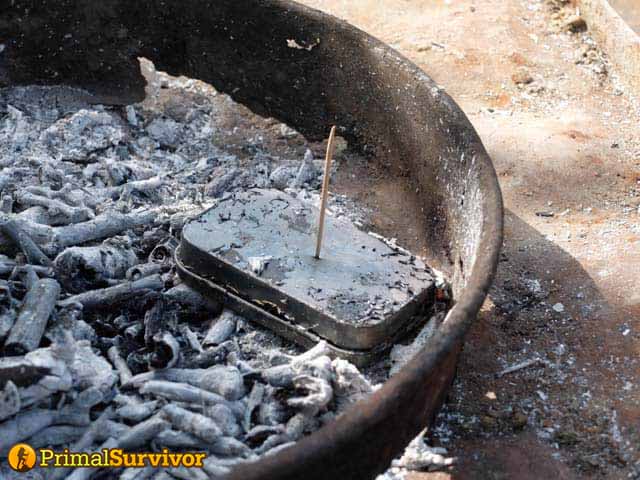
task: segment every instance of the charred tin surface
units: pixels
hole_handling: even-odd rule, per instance
[[[433,418],[453,377],[457,356],[465,334],[482,304],[493,279],[502,239],[502,201],[493,166],[473,127],[452,99],[421,70],[384,44],[340,20],[286,0],[151,1],[17,0],[0,5],[0,30],[4,47],[0,57],[0,82],[6,85],[29,84],[64,84],[88,88],[99,100],[125,103],[142,97],[144,84],[135,58],[142,55],[152,60],[159,69],[204,80],[256,111],[285,121],[310,138],[323,138],[333,124],[339,125],[339,133],[363,151],[374,153],[374,161],[388,169],[388,174],[420,195],[420,212],[431,226],[424,234],[431,248],[432,264],[452,276],[456,303],[441,328],[420,353],[382,388],[346,412],[338,420],[280,453],[237,468],[230,477],[240,479],[289,479],[370,478],[385,469],[396,454]]]
[[[386,343],[422,309],[433,294],[433,279],[423,263],[414,256],[398,248],[394,249],[378,239],[360,230],[345,217],[328,216],[325,227],[323,259],[315,259],[312,252],[316,235],[318,211],[313,205],[276,190],[253,189],[246,192],[233,193],[184,227],[180,253],[182,260],[191,271],[212,280],[246,300],[290,323],[303,327],[343,349],[370,349]]]

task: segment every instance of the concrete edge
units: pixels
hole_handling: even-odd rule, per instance
[[[640,93],[640,37],[633,30],[620,16],[607,0],[577,0],[577,5],[590,30],[601,47],[607,55],[621,81],[630,91]]]

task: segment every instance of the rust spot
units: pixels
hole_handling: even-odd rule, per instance
[[[582,143],[592,138],[592,137],[584,133],[577,130],[572,129],[564,132],[562,134],[578,142]]]

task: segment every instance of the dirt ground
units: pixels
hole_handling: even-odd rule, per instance
[[[640,137],[637,126],[639,110],[632,93],[619,86],[614,73],[587,33],[579,31],[581,24],[566,25],[573,12],[557,8],[561,1],[523,0],[303,0],[307,4],[341,17],[390,44],[426,71],[458,102],[475,126],[491,156],[499,176],[506,206],[505,242],[496,282],[465,347],[456,381],[432,439],[460,460],[450,472],[414,475],[414,479],[640,478]],[[496,376],[504,368],[538,357],[540,361],[517,372]]]

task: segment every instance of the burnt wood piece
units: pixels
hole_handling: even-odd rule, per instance
[[[56,255],[66,248],[115,236],[126,230],[144,226],[148,227],[153,224],[157,214],[155,210],[145,210],[125,214],[114,211],[100,215],[89,221],[65,226],[53,227],[36,223],[30,220],[17,217],[11,220],[17,228],[27,234],[35,244],[39,245],[41,250],[52,256]],[[0,251],[7,249],[7,239],[13,241],[11,236],[15,230],[10,224],[11,231],[7,233],[0,228]],[[29,262],[47,265],[45,258],[40,257],[35,250],[31,254],[45,263]]]
[[[40,248],[28,234],[18,227],[18,225],[12,220],[5,217],[0,219],[0,231],[9,238],[15,245],[19,247],[26,257],[28,262],[36,265],[47,266],[51,266],[52,262],[42,251]]]
[[[152,369],[157,368],[161,369],[173,367],[178,362],[180,355],[180,346],[178,342],[170,332],[164,331],[155,334],[152,339],[153,347],[153,351],[149,358],[149,365]]]
[[[125,275],[126,279],[131,281],[135,281],[148,276],[156,274],[160,274],[164,273],[170,269],[169,265],[162,264],[158,263],[146,263],[133,266],[127,270]]]
[[[0,257],[0,275],[5,275],[12,274],[17,267],[24,267],[27,265],[19,265],[13,260],[4,257]],[[45,276],[50,277],[54,275],[54,270],[50,267],[46,267],[38,265],[29,265],[33,270],[36,273],[41,276]]]
[[[56,280],[45,278],[35,282],[28,291],[17,319],[5,343],[5,351],[11,355],[20,355],[35,350],[39,345],[43,335],[49,318],[54,309],[62,288]]]
[[[93,289],[108,287],[111,280],[124,279],[127,271],[139,262],[131,246],[123,242],[115,242],[109,239],[101,245],[84,247],[72,247],[68,248],[58,255],[54,261],[57,277],[68,292],[73,293],[78,293]]]
[[[0,340],[5,338],[15,323],[16,313],[14,302],[8,282],[0,281]]]
[[[76,207],[70,206],[60,200],[34,194],[27,191],[23,191],[17,195],[19,203],[27,207],[38,206],[45,208],[47,211],[51,225],[65,225],[83,222],[90,220],[94,215],[90,209],[83,207]]]
[[[164,287],[164,281],[160,275],[153,275],[134,282],[124,282],[115,286],[81,293],[67,298],[58,303],[62,306],[67,306],[76,303],[82,304],[84,311],[94,309],[111,308],[117,306],[134,299],[151,291],[161,291]]]
[[[111,212],[100,215],[89,221],[52,229],[53,233],[51,241],[54,247],[60,250],[64,248],[115,236],[126,230],[138,227],[151,225],[156,217],[156,212],[152,210],[147,210],[125,214],[117,212]]]

